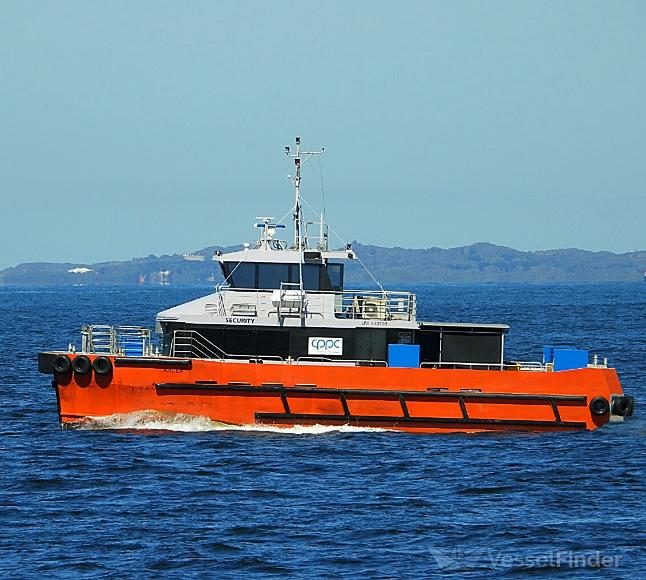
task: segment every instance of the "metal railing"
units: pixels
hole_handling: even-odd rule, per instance
[[[317,316],[349,319],[394,320],[410,321],[415,319],[417,310],[415,294],[407,291],[355,290],[331,291],[301,290],[300,284],[282,283],[280,289],[251,289],[216,286],[217,302],[205,304],[205,314],[224,316],[240,316],[240,312],[247,316],[280,316],[297,314],[307,317]]]
[[[505,368],[512,369],[527,371],[532,371],[545,372],[553,370],[553,363],[544,363],[537,361],[510,361],[512,362],[504,364]]]
[[[295,363],[333,363],[342,366],[366,366],[387,367],[388,363],[383,360],[361,359],[333,359],[328,357],[314,356],[302,356],[295,359]]]
[[[184,358],[213,359],[223,360],[228,359],[257,360],[283,362],[283,358],[277,355],[256,355],[248,354],[244,355],[227,353],[221,348],[198,331],[194,330],[174,330],[170,346],[170,356]]]
[[[114,354],[117,349],[117,342],[115,330],[113,326],[105,325],[84,325],[81,329],[82,343],[81,352],[107,354]]]
[[[174,330],[168,354],[173,357],[224,360],[267,361],[294,364],[313,364],[320,363],[350,366],[373,366],[388,367],[387,361],[363,359],[343,359],[315,356],[302,356],[297,358],[283,357],[275,355],[235,354],[228,353],[196,330]],[[145,327],[131,326],[86,325],[81,328],[82,340],[82,352],[94,354],[108,354],[126,356],[153,356],[151,330]],[[553,372],[553,364],[534,361],[514,361],[502,363],[489,363],[445,361],[441,362],[420,362],[420,368],[488,370],[512,370],[542,372]]]
[[[173,332],[173,336],[170,348],[170,355],[176,357],[214,359],[222,359],[227,358],[227,354],[219,347],[200,333],[192,330],[177,330]]]
[[[410,292],[402,291],[376,291],[354,290],[344,290],[340,295],[340,299],[335,305],[335,317],[358,319],[391,320],[413,320],[416,315],[416,295]]]
[[[422,362],[420,365],[421,368],[432,368],[455,369],[482,370],[502,370],[505,365],[499,362],[497,363],[463,362],[448,361],[444,362]]]
[[[226,359],[252,361],[267,361],[294,364],[321,363],[343,365],[388,367],[388,361],[364,359],[342,359],[314,356],[303,356],[292,359],[289,355],[286,359],[277,355],[234,354],[228,353],[196,330],[174,330],[169,351],[170,356],[184,358],[215,359],[222,360]],[[152,344],[152,332],[148,328],[135,326],[85,325],[81,328],[82,342],[82,352],[94,354],[107,354],[127,356],[152,356],[158,352],[153,353]],[[420,362],[420,368],[500,370],[512,370],[542,372],[554,371],[553,364],[536,361],[515,361],[500,363],[460,362],[452,361],[434,362]],[[593,363],[587,366],[607,368],[607,358],[600,364],[595,355]],[[394,295],[411,293],[393,291]],[[385,294],[377,291],[373,294]]]
[[[422,362],[419,367],[424,368],[464,369],[473,370],[515,370],[530,371],[547,372],[553,370],[553,365],[549,363],[545,364],[537,361],[514,361],[502,363],[457,362],[453,361],[448,361],[436,362]]]
[[[151,330],[145,327],[131,326],[85,325],[81,328],[82,344],[82,352],[97,354],[111,354],[131,356],[146,356],[152,354]]]

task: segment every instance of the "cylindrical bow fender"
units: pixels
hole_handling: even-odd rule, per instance
[[[614,396],[612,402],[611,409],[613,415],[617,415],[623,417],[627,417],[633,415],[634,405],[634,398],[629,396]]]
[[[111,360],[107,357],[103,356],[98,356],[100,357],[95,358],[92,364],[92,366],[96,374],[101,376],[108,375],[112,370],[112,364]]]
[[[87,356],[83,355],[79,355],[74,358],[71,363],[73,370],[80,375],[84,375],[90,372],[92,368],[92,365],[90,360]]]
[[[607,399],[603,397],[599,396],[594,398],[590,403],[589,407],[592,414],[598,416],[602,416],[608,413],[610,409],[610,405]]]
[[[70,358],[66,355],[57,355],[52,362],[52,367],[54,372],[62,374],[69,372],[71,368],[71,362]]]

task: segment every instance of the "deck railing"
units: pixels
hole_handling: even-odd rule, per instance
[[[216,287],[216,301],[205,304],[205,314],[221,316],[244,316],[248,317],[265,316],[282,316],[296,314],[306,317],[331,317],[347,319],[394,320],[410,321],[415,319],[417,310],[415,293],[405,291],[365,290],[321,291],[301,290],[299,285],[282,284],[279,290],[236,288],[221,286]]]
[[[239,359],[248,360],[252,359],[282,362],[284,360],[281,356],[267,355],[261,355],[263,356],[231,354],[226,352],[221,348],[198,331],[194,330],[174,330],[170,346],[170,356],[177,357],[205,359],[216,359],[220,360],[229,359]]]
[[[413,320],[416,315],[416,294],[405,291],[387,291],[345,290],[340,294],[340,298],[335,305],[335,316],[340,318],[386,320]]]
[[[275,355],[232,354],[225,351],[197,330],[174,330],[167,354],[173,357],[188,358],[228,360],[240,360],[256,362],[273,362],[293,364],[313,364],[320,363],[340,365],[369,366],[389,366],[386,360],[357,360],[343,359],[315,356],[303,356],[293,359],[289,357],[285,358]],[[86,325],[81,328],[82,338],[82,351],[87,353],[129,356],[151,356],[158,355],[158,351],[153,353],[150,328],[131,326]],[[554,371],[551,363],[546,364],[536,361],[514,361],[502,363],[486,363],[445,361],[443,362],[421,362],[420,368],[487,370],[513,370],[543,372]],[[601,364],[594,360],[593,367],[607,367],[607,360]]]
[[[227,354],[219,347],[200,333],[192,330],[174,330],[172,341],[170,347],[170,356],[178,357],[212,359],[222,359],[227,358]]]
[[[145,327],[131,326],[91,325],[86,325],[81,328],[82,342],[82,351],[95,354],[111,354],[131,356],[144,356],[152,354],[151,330]]]
[[[553,365],[549,364],[544,364],[538,361],[515,361],[500,363],[463,362],[449,361],[443,361],[441,362],[422,362],[419,367],[424,368],[462,369],[473,370],[516,370],[546,372],[553,370]]]

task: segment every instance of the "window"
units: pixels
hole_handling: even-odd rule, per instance
[[[252,263],[246,263],[242,262],[231,268],[232,264],[228,264],[231,271],[231,275],[229,279],[229,282],[232,287],[241,288],[256,288],[256,264]]]
[[[258,282],[257,287],[261,289],[279,289],[282,282],[289,282],[289,264],[259,264],[258,277]]]
[[[241,263],[227,262],[221,264],[224,277],[231,287],[237,288],[260,289],[279,289],[282,283],[288,283],[298,284],[300,277],[300,264],[294,264],[239,262]],[[303,263],[302,267],[303,285],[304,290],[315,291],[343,291],[343,265],[331,263],[324,266],[319,264]]]
[[[320,266],[312,264],[303,264],[302,268],[303,276],[303,290],[319,290],[319,274]]]
[[[328,273],[331,289],[331,290],[338,291],[343,291],[343,264],[329,263],[327,265],[327,275]]]
[[[397,335],[397,344],[412,344],[412,332],[407,331],[409,332],[398,332]]]

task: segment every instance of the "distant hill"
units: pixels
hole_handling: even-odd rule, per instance
[[[435,248],[422,249],[388,248],[353,242],[353,248],[377,280],[384,284],[405,283],[410,284],[433,283],[560,283],[583,282],[625,282],[642,280],[646,264],[646,251],[617,254],[610,252],[595,252],[573,249],[525,252],[487,243],[481,243],[449,249]],[[203,261],[185,259],[181,254],[142,257],[126,261],[103,262],[92,264],[62,263],[26,263],[0,271],[0,285],[121,285],[160,284],[164,279],[174,285],[214,284],[222,281],[218,264],[210,259],[216,249],[225,252],[239,250],[241,246],[214,246],[195,252],[192,256],[203,256]],[[346,268],[346,283],[370,283],[372,279],[359,262],[354,260]]]
[[[170,284],[208,284],[211,278],[217,282],[223,281],[218,264],[210,259],[216,249],[225,252],[240,250],[243,246],[218,246],[203,249],[191,255],[204,257],[203,262],[187,260],[180,254],[156,256],[152,255],[145,257],[122,261],[99,262],[91,264],[38,262],[39,263],[25,263],[0,271],[0,284],[31,285],[71,285],[76,284],[99,285],[122,285],[161,284],[163,275]]]
[[[385,248],[355,243],[353,246],[375,277],[382,283],[402,282],[417,283],[560,283],[583,282],[625,282],[642,280],[646,264],[646,251],[617,254],[610,252],[595,252],[576,249],[562,249],[526,252],[488,243],[477,243],[472,245],[448,249],[436,248],[423,249]],[[351,269],[353,278],[363,283],[371,278],[355,264]]]

